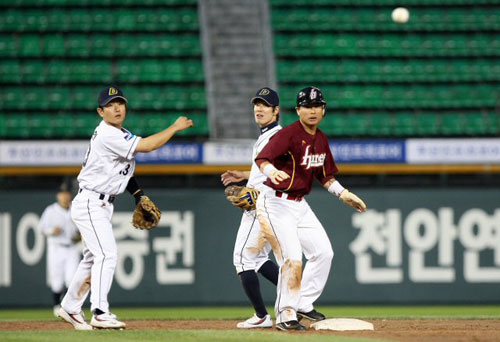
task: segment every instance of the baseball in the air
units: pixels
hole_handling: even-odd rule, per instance
[[[402,7],[398,7],[393,10],[391,15],[392,19],[394,22],[402,24],[407,22],[409,20],[410,14],[408,10],[406,8]]]

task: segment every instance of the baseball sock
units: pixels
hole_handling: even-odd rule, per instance
[[[60,305],[61,301],[62,292],[55,292],[51,293],[53,294],[53,300],[54,306],[59,305]]]
[[[279,273],[279,268],[273,261],[269,260],[263,264],[259,270],[259,274],[260,272],[264,277],[270,281],[275,285],[277,285],[278,281]]]
[[[254,308],[256,313],[259,318],[263,318],[268,314],[264,304],[260,290],[260,287],[258,277],[254,270],[244,271],[239,274],[243,287]]]

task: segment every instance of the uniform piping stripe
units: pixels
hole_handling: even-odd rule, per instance
[[[292,153],[289,150],[288,152],[290,155],[292,159],[293,164],[293,168],[292,175],[289,187],[285,190],[284,190],[285,192],[289,190],[292,187],[294,179],[295,171],[295,160]]]
[[[255,220],[256,222],[256,218],[255,216],[249,231],[242,248],[240,254],[240,263],[242,266],[242,271],[245,271],[243,261],[243,251],[247,243],[251,233],[254,226]]]
[[[269,224],[270,224],[279,247],[281,256],[282,258],[282,263],[284,263],[284,259],[282,248],[274,228],[270,219],[270,217],[268,211],[266,207],[266,201],[267,199],[264,195],[264,207],[268,220]],[[280,295],[278,298],[278,313],[281,313],[280,309],[281,293],[282,293],[283,279],[281,279],[280,284]],[[281,266],[280,269],[280,279],[283,276],[281,270]]]
[[[103,249],[99,239],[95,228],[92,221],[90,212],[89,205],[90,200],[88,200],[87,203],[87,207],[90,221],[94,232],[98,242],[99,246],[104,257],[102,262],[101,265],[99,280],[99,296],[98,294],[99,300],[99,305],[98,303],[99,307],[101,303],[101,293],[102,275],[104,262],[106,258],[106,256]]]
[[[130,152],[132,148],[135,144],[136,139],[137,141],[137,136],[135,136],[134,140],[130,147],[128,152],[127,153],[127,159],[129,156]]]

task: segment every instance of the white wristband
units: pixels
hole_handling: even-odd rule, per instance
[[[262,173],[268,177],[270,177],[273,172],[278,170],[270,163],[266,165],[263,170]]]
[[[338,198],[345,189],[337,180],[336,181],[332,183],[328,189],[329,192],[336,195]]]

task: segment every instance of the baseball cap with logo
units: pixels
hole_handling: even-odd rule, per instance
[[[266,87],[265,87],[258,90],[255,96],[251,99],[251,103],[254,104],[255,100],[260,99],[267,103],[268,105],[273,106],[279,106],[279,97],[277,93],[277,92],[270,88]]]
[[[318,104],[326,105],[323,94],[319,88],[313,87],[307,87],[303,89],[297,94],[297,97],[296,101],[297,107],[301,106],[305,106],[309,105]]]
[[[98,98],[98,104],[101,108],[107,104],[114,99],[119,98],[123,99],[126,102],[128,102],[123,93],[119,88],[115,87],[108,87],[100,91]]]

